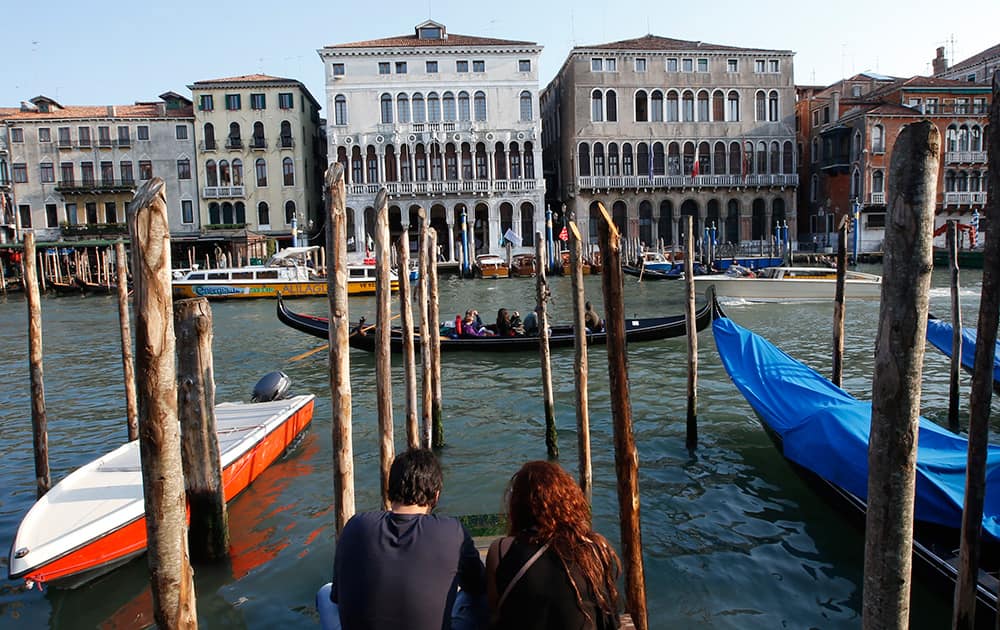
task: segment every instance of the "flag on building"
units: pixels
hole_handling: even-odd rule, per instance
[[[750,155],[746,149],[746,143],[743,143],[741,171],[742,177],[748,176],[749,167],[749,163]]]
[[[521,236],[516,233],[509,227],[502,237],[513,245],[519,248],[522,244],[522,240]]]
[[[654,174],[654,155],[653,146],[650,142],[648,152],[648,175],[651,179]]]
[[[366,253],[374,251],[375,244],[370,234],[366,233],[365,237],[365,241]]]
[[[559,239],[563,241],[568,241],[569,239],[568,230],[566,226],[563,226],[563,227],[559,234]]]
[[[694,155],[694,161],[692,169],[692,177],[699,177],[700,171],[699,148],[696,148],[696,151]]]

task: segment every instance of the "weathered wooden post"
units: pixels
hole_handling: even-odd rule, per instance
[[[125,390],[128,440],[132,441],[138,438],[138,428],[135,378],[128,304],[128,287],[127,260],[123,243],[119,240],[116,244],[117,284],[118,312],[119,316],[122,353],[122,360]]]
[[[436,252],[437,252],[437,229],[429,229],[427,237],[428,254],[427,275],[428,275],[427,288],[428,292],[427,315],[430,328],[427,329],[430,346],[432,394],[432,443],[435,448],[441,448],[445,445],[443,427],[442,408],[441,363],[440,350],[438,284]]]
[[[538,326],[538,335],[543,393],[543,400],[546,428],[545,439],[548,457],[555,460],[559,455],[557,430],[555,422],[554,399],[552,381],[547,310],[547,303],[550,293],[547,282],[545,265],[539,264],[536,275],[536,311]],[[537,262],[545,260],[546,252],[545,242],[541,232],[535,232],[535,253]]]
[[[418,213],[420,228],[418,240],[419,271],[417,300],[420,306],[420,320],[421,366],[422,370],[421,379],[422,409],[421,442],[424,448],[431,448],[432,444],[433,413],[433,391],[434,393],[431,341],[429,333],[431,329],[428,310],[429,294],[428,278],[430,266],[427,245],[429,228],[425,210],[419,207]]]
[[[582,490],[589,504],[592,497],[592,476],[591,447],[589,429],[588,362],[588,347],[585,318],[585,294],[583,278],[583,258],[581,236],[574,221],[569,222],[571,276],[573,297],[575,357],[574,364],[574,383],[576,408],[579,481]]]
[[[420,440],[418,414],[417,391],[414,338],[409,266],[409,232],[407,227],[400,236],[397,242],[397,248],[399,264],[399,297],[402,334],[405,393],[405,408],[407,447],[412,448],[419,448]]]
[[[845,303],[847,260],[846,248],[848,219],[845,214],[841,219],[838,229],[838,245],[833,327],[833,342],[832,375],[831,382],[840,388],[842,385],[844,346]]]
[[[694,216],[688,215],[685,223],[686,237],[685,248],[686,329],[688,374],[687,381],[686,449],[691,450],[696,448],[698,439],[697,418],[697,394],[698,360],[697,325],[695,303],[696,299],[694,277]]]
[[[155,622],[161,628],[193,628],[197,626],[193,577],[189,561],[185,493],[178,417],[177,372],[175,368],[175,343],[171,286],[170,237],[163,179],[154,177],[139,188],[131,202],[128,219],[132,247],[136,328],[136,356],[140,454],[146,519],[147,544]]]
[[[36,492],[39,499],[52,487],[48,459],[47,420],[44,391],[41,308],[36,266],[35,237],[33,232],[24,232],[24,281],[26,300],[28,308],[29,371],[30,379],[33,441],[35,474],[36,474]]]
[[[604,205],[598,201],[598,207],[603,218],[598,229],[603,268],[601,282],[604,301],[609,378],[621,537],[625,574],[626,608],[638,630],[646,630],[648,626],[640,521],[640,500],[638,482],[638,455],[634,437],[628,380],[623,293],[623,279],[619,233]]]
[[[352,393],[350,379],[349,339],[350,329],[347,288],[346,213],[346,195],[343,166],[335,162],[327,171],[325,180],[328,193],[328,228],[326,232],[326,245],[329,253],[327,273],[329,313],[328,344],[329,378],[333,419],[332,432],[334,464],[335,525],[338,536],[346,523],[355,512],[352,430]]]
[[[391,280],[390,237],[388,211],[388,195],[385,188],[380,188],[375,200],[376,213],[375,230],[376,286],[376,333],[375,356],[377,409],[380,440],[380,469],[381,491],[383,509],[389,511],[391,503],[388,496],[389,471],[395,454],[393,427],[391,355]]]
[[[222,560],[228,556],[229,546],[228,519],[222,479],[222,472],[215,414],[214,362],[212,349],[213,322],[211,309],[206,298],[195,298],[177,301],[174,305],[177,346],[178,413],[182,437],[182,456],[185,488],[190,514],[189,537],[190,552],[193,559],[200,562]]]
[[[957,433],[960,429],[959,418],[959,373],[962,355],[962,320],[960,308],[958,252],[957,221],[949,220],[947,224],[947,246],[949,259],[952,327],[952,354],[950,359],[948,425],[950,430]]]
[[[989,162],[988,173],[990,194],[984,212],[988,225],[985,242],[981,300],[977,326],[977,340],[970,396],[969,445],[958,581],[956,587],[953,628],[973,628],[974,623],[982,515],[986,487],[985,478],[993,377],[992,377],[998,321],[1000,316],[1000,199],[996,193],[1000,188],[1000,160],[994,159]],[[1000,129],[1000,72],[995,72],[993,78],[989,122],[990,129]],[[1000,156],[1000,134],[994,132],[989,135],[988,154]]]
[[[930,121],[925,121],[904,126],[895,143],[890,164],[890,197],[887,212],[883,282],[872,386],[872,401],[864,573],[863,622],[866,629],[906,628],[909,616],[915,476],[922,366],[924,353],[929,284],[933,267],[931,242],[941,135]]]

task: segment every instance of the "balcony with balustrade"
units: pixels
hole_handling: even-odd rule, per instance
[[[204,187],[202,193],[202,197],[206,199],[215,199],[234,198],[241,199],[245,198],[245,186],[214,186]]]
[[[60,180],[56,185],[55,190],[65,195],[105,193],[129,193],[134,192],[136,185],[134,179],[127,179],[119,180],[108,178],[100,179],[68,180]]]
[[[544,182],[540,180],[529,179],[501,180],[471,179],[473,180],[454,180],[352,184],[348,186],[348,195],[366,196],[375,195],[384,186],[391,197],[430,195],[485,195],[529,192],[542,190]]]
[[[576,178],[579,190],[629,190],[663,188],[668,189],[738,187],[790,187],[798,185],[798,174],[761,174],[759,175],[707,175],[689,176],[671,175],[639,176],[635,175],[603,176],[584,176]]]
[[[983,164],[987,163],[987,151],[947,151],[945,154],[945,163],[950,164]]]
[[[987,192],[944,192],[944,206],[984,206],[987,201]]]
[[[869,194],[869,198],[868,205],[885,205],[885,192],[874,192]]]

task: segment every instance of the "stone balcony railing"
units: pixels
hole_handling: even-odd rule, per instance
[[[384,186],[390,196],[428,195],[445,194],[492,194],[525,192],[543,189],[543,182],[539,180],[525,179],[518,180],[453,180],[441,181],[397,182],[359,184],[352,184],[347,187],[349,195],[375,195]]]
[[[967,206],[974,205],[981,206],[986,204],[987,200],[987,192],[946,192],[944,195],[944,206]]]
[[[885,205],[885,192],[876,193],[872,192],[869,197],[869,204],[874,205]]]
[[[734,175],[664,176],[584,176],[576,178],[579,190],[663,188],[694,188],[786,186],[798,186],[798,174],[777,174],[775,175]]]
[[[225,186],[219,187],[215,187],[204,187],[203,190],[202,196],[207,199],[218,198],[239,198],[241,199],[245,197],[245,186]]]
[[[983,164],[987,162],[987,151],[947,151],[945,154],[945,163],[950,164]]]

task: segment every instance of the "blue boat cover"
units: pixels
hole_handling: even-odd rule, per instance
[[[812,369],[783,352],[763,338],[739,326],[727,318],[717,318],[713,324],[714,338],[724,365],[734,383],[764,423],[782,439],[784,457],[867,501],[867,464],[872,403],[858,400]],[[915,519],[961,529],[968,440],[920,417],[918,444]],[[1000,446],[989,445],[987,457],[987,488],[982,527],[990,538],[1000,541]]]
[[[928,319],[926,337],[928,341],[947,356],[951,357],[952,343],[952,327],[951,323],[938,319]],[[973,328],[962,328],[962,335],[961,362],[963,367],[971,372],[973,368],[977,337],[977,330]],[[993,371],[994,382],[1000,383],[1000,341],[998,341],[994,352]]]

